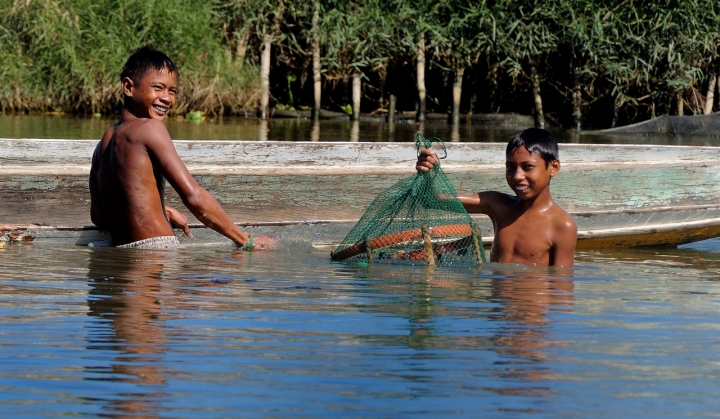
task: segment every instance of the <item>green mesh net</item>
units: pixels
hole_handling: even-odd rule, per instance
[[[432,170],[404,178],[379,194],[336,250],[331,253],[331,259],[338,261],[361,262],[388,262],[452,266],[465,266],[482,264],[486,259],[479,228],[457,198],[455,190],[437,163]],[[447,153],[441,140],[435,137],[428,139],[418,133],[416,140],[417,150],[431,147],[433,142],[438,143],[444,153],[441,159],[446,157]]]

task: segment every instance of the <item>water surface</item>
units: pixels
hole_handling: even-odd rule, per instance
[[[313,247],[305,237],[280,237],[278,250],[250,253],[236,251],[229,245],[191,246],[171,252],[89,248],[57,243],[15,244],[0,251],[0,416],[18,418],[88,417],[246,418],[261,417],[365,418],[466,417],[513,418],[576,417],[716,417],[720,407],[717,391],[720,379],[720,239],[672,248],[578,252],[572,273],[493,263],[479,268],[428,268],[420,266],[379,265],[363,266],[329,262],[330,248]],[[168,131],[177,139],[247,140],[394,141],[413,141],[416,130],[456,141],[505,141],[518,130],[461,125],[455,130],[443,123],[397,124],[392,128],[381,122],[323,121],[318,128],[308,121],[228,118],[202,124],[167,120]],[[0,138],[46,138],[97,139],[114,120],[45,116],[4,116],[0,116]],[[574,136],[556,131],[561,141],[714,145],[714,137],[632,137]]]
[[[461,123],[453,126],[441,121],[430,121],[422,125],[412,122],[398,122],[391,124],[380,121],[363,121],[358,123],[342,120],[324,120],[315,125],[308,119],[273,119],[269,121],[240,117],[227,117],[220,119],[209,119],[201,123],[185,120],[167,118],[165,123],[172,138],[179,140],[262,140],[285,141],[349,141],[372,142],[413,142],[417,132],[421,132],[427,137],[436,136],[447,142],[498,142],[505,143],[514,135],[526,127],[493,127]],[[107,128],[116,122],[118,118],[96,118],[61,115],[0,115],[0,138],[81,139],[99,139]],[[561,143],[687,145],[720,145],[720,137],[708,136],[626,135],[611,135],[586,132],[579,136],[559,128],[549,128]]]
[[[291,240],[276,251],[245,253],[226,246],[194,246],[171,252],[87,248],[54,244],[11,245],[0,251],[0,409],[6,417],[165,417],[180,418],[259,417],[485,417],[497,418],[578,417],[647,417],[716,416],[720,406],[716,390],[720,384],[720,241],[709,241],[681,248],[579,253],[574,273],[490,263],[480,269],[385,265],[357,266],[329,262],[329,249]]]

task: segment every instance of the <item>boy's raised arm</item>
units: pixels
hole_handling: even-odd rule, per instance
[[[472,194],[457,194],[457,197],[469,213],[476,213],[489,214],[490,208],[489,204],[496,199],[499,199],[494,192],[483,192]],[[439,164],[439,159],[436,154],[432,149],[421,149],[416,164],[416,171],[423,173],[432,170],[435,164]],[[438,199],[443,199],[443,197],[438,197]],[[451,197],[446,198],[451,200]]]

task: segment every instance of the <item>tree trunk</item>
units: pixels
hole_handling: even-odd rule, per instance
[[[304,93],[306,84],[308,79],[309,71],[309,67],[312,60],[312,56],[306,56],[303,60],[302,69],[300,77],[299,86],[299,91]]]
[[[477,108],[477,95],[476,88],[474,88],[473,91],[470,101],[470,107],[468,112],[467,119],[468,123],[472,122],[472,117],[475,112]]]
[[[383,62],[380,67],[376,71],[377,76],[378,74],[379,80],[379,99],[378,101],[382,107],[385,102],[385,97],[387,86],[388,72],[388,66],[386,62]]]
[[[355,119],[352,123],[351,131],[350,136],[350,141],[353,142],[358,142],[359,140],[359,121]]]
[[[312,124],[311,134],[310,135],[311,141],[315,142],[319,141],[320,137],[320,127],[319,118],[318,120],[314,120]]]
[[[359,120],[360,113],[361,95],[361,78],[362,74],[357,73],[352,76],[352,110],[353,112],[352,117],[353,121]]]
[[[456,70],[452,90],[453,94],[453,98],[451,120],[452,124],[459,124],[460,105],[462,89],[462,85],[464,70],[464,68],[460,68]]]
[[[613,116],[611,124],[611,128],[612,128],[616,127],[618,119],[619,114],[619,110],[623,103],[622,96],[618,94],[615,99],[613,103]]]
[[[654,98],[653,99],[651,103],[650,110],[651,108],[651,119],[655,119],[657,117],[656,114],[656,106]]]
[[[418,104],[416,120],[419,122],[424,122],[426,117],[426,97],[425,74],[425,66],[426,62],[425,57],[425,41],[424,36],[421,36],[418,42],[418,45],[416,63],[417,84],[418,92]]]
[[[540,91],[539,78],[535,66],[531,66],[531,75],[532,91],[534,99],[535,115],[535,126],[538,128],[545,128],[545,121]]]
[[[498,80],[498,70],[499,64],[495,63],[489,71],[488,77],[489,83],[489,89],[488,96],[489,98],[488,109],[490,113],[495,113],[499,111],[499,109],[496,105],[496,96]]]
[[[250,30],[244,27],[241,34],[236,34],[237,39],[235,55],[235,61],[240,69],[242,68],[244,63],[245,58],[250,34]]]
[[[453,122],[451,128],[450,142],[458,142],[460,141],[459,128],[459,123],[457,122]]]
[[[263,41],[263,48],[261,58],[261,84],[262,92],[260,105],[261,111],[261,119],[265,120],[268,118],[269,92],[269,78],[271,54],[271,36],[266,32]]]
[[[714,98],[717,80],[717,73],[712,73],[709,81],[704,112],[705,115],[712,113],[714,102]]]
[[[344,105],[342,106],[349,104],[349,96],[348,96],[350,88],[349,86],[351,85],[349,76],[346,74],[342,76],[341,98],[340,102]]]
[[[268,125],[268,121],[266,120],[261,120],[259,126],[259,131],[258,135],[259,137],[259,141],[267,141],[268,139],[268,131],[269,133]]]
[[[393,94],[390,94],[389,97],[388,118],[388,122],[394,122],[395,118],[396,108],[397,97]]]
[[[465,84],[466,96],[470,91],[469,107],[466,113],[466,121],[469,125],[472,121],[473,114],[478,111],[477,106],[477,92],[478,88],[477,77],[477,70],[472,70]]]
[[[313,14],[312,21],[312,28],[313,32],[312,37],[313,74],[314,95],[314,99],[312,116],[314,121],[319,120],[319,116],[321,104],[321,75],[320,54],[319,27],[318,29],[319,21],[319,11],[316,4],[316,8]]]
[[[581,130],[582,122],[582,95],[580,83],[579,69],[574,67],[573,82],[572,100],[573,106],[573,111],[572,115],[573,121],[573,126],[575,130],[579,132]]]
[[[679,116],[683,116],[684,114],[684,101],[682,95],[682,91],[678,91],[676,97],[676,103],[677,115]]]

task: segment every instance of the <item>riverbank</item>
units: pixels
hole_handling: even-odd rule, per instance
[[[634,2],[582,4],[559,0],[539,4],[453,1],[436,4],[412,2],[302,2],[291,0],[276,3],[256,0],[241,2],[213,0],[201,4],[188,0],[157,4],[144,2],[66,0],[59,2],[16,1],[0,3],[0,63],[0,112],[52,111],[86,115],[114,115],[121,103],[118,75],[127,57],[138,47],[151,44],[169,55],[181,71],[177,110],[180,114],[199,111],[208,116],[240,115],[258,109],[263,119],[281,107],[350,112],[355,117],[384,110],[401,114],[418,111],[418,121],[431,120],[434,114],[450,115],[452,122],[459,122],[464,114],[532,114],[536,126],[603,129],[651,119],[658,115],[708,114],[717,109],[716,99],[720,38],[713,3],[707,0],[672,6],[656,4],[639,14]]]

